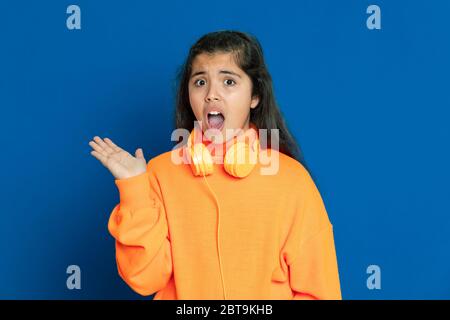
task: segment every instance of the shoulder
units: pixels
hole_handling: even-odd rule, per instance
[[[286,180],[296,185],[301,184],[306,184],[312,182],[311,176],[309,172],[304,165],[297,160],[279,151],[272,149],[268,150],[264,150],[261,152],[260,163],[262,168],[267,168],[266,173],[275,175],[278,178],[282,180]]]
[[[315,233],[332,226],[331,222],[328,215],[324,200],[318,188],[309,172],[302,163],[280,152],[280,160],[281,174],[289,178],[291,182],[289,189],[292,194],[296,199],[295,201],[297,209],[293,216],[295,220],[295,216],[300,217],[299,222],[305,225],[308,230],[302,229],[306,238]]]
[[[298,203],[307,203],[319,206],[323,206],[323,200],[319,190],[310,173],[304,165],[297,160],[283,153],[276,151],[274,158],[278,157],[279,166],[277,174],[274,177],[274,182],[276,179],[276,184],[283,190],[295,198]]]

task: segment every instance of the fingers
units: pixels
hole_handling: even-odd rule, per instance
[[[108,158],[113,154],[118,147],[115,145],[106,144],[100,137],[96,136],[95,136],[93,140],[95,141],[89,141],[89,145],[94,149],[91,153],[95,158],[99,160],[102,164],[106,166]],[[112,141],[108,139],[111,143],[113,142]]]
[[[114,153],[115,151],[99,137],[95,135],[94,140],[103,150],[105,152],[108,154]]]
[[[138,148],[135,153],[136,157],[144,159],[143,150],[140,148]]]
[[[108,157],[108,153],[101,147],[96,143],[93,141],[89,141],[89,144],[92,148],[93,149],[98,153],[106,157],[107,155]]]
[[[91,155],[92,155],[97,159],[104,165],[106,165],[107,161],[107,157],[106,157],[100,153],[96,151],[91,151]]]
[[[107,157],[108,155],[108,154],[100,145],[93,141],[90,141],[89,144],[97,153],[98,154],[103,155],[101,156]]]
[[[115,144],[108,138],[104,138],[104,140],[108,146],[109,145],[114,151],[118,152],[122,150],[122,149]]]

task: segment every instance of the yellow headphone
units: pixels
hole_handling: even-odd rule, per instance
[[[201,135],[202,131],[194,126],[194,128],[189,136],[186,149],[192,171],[195,176],[203,176],[209,190],[212,194],[217,205],[217,212],[218,216],[217,223],[217,247],[219,263],[224,299],[227,299],[226,291],[223,274],[222,265],[219,242],[220,232],[220,206],[216,195],[207,181],[206,176],[213,173],[213,159],[207,147],[203,143],[201,138],[197,143],[196,135]],[[226,152],[223,161],[225,171],[232,176],[239,178],[245,177],[249,175],[255,166],[257,161],[259,148],[259,139],[256,126],[250,122],[250,129],[255,130],[255,137],[252,141],[244,136],[244,142],[240,141],[234,137],[233,142]],[[244,161],[241,160],[244,155]]]
[[[254,139],[245,139],[250,137],[244,136],[244,141],[240,141],[237,137],[234,137],[230,147],[226,151],[223,160],[224,170],[233,177],[242,178],[248,176],[256,165],[258,154],[259,144],[259,140],[255,124],[250,123],[250,129],[255,130],[256,135]],[[213,174],[213,159],[208,149],[202,141],[202,139],[197,139],[197,135],[201,135],[201,130],[195,127],[194,127],[188,139],[186,151],[190,161],[190,165],[194,176],[203,176]]]

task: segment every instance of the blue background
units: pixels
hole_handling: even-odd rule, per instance
[[[129,152],[141,146],[147,160],[172,148],[171,140],[175,72],[184,60],[190,46],[203,34],[222,29],[234,29],[252,33],[260,40],[273,81],[277,100],[289,126],[299,143],[321,193],[334,228],[343,299],[438,299],[450,297],[450,267],[449,144],[450,2],[446,1],[265,1],[242,1],[125,1],[2,1],[0,5],[0,66],[1,148],[0,299],[149,299],[133,292],[118,276],[115,263],[114,240],[107,231],[108,216],[120,198],[113,177],[90,153],[89,141],[96,135],[110,138]],[[81,30],[67,30],[66,9],[72,3],[81,7]],[[66,269],[71,263],[81,267],[81,290],[68,290]],[[381,7],[381,30],[368,30],[366,9],[372,3]],[[381,267],[381,290],[368,290],[366,268],[373,264]]]

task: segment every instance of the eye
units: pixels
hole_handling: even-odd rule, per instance
[[[231,79],[226,79],[225,82],[230,81],[234,83],[235,83],[235,81]]]
[[[198,85],[198,81],[205,81],[203,79],[199,79],[195,81],[194,80],[194,85],[198,86],[197,83]]]

